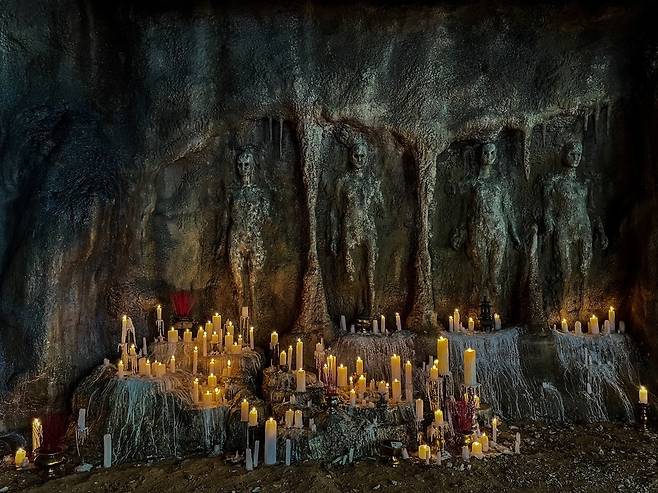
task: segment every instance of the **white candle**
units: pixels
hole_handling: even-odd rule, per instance
[[[207,357],[207,333],[204,331],[202,335],[202,355],[205,357]]]
[[[464,381],[466,386],[475,386],[477,381],[476,378],[476,352],[473,348],[469,348],[464,351]]]
[[[393,354],[390,359],[391,369],[391,379],[396,379],[400,380],[401,378],[401,363],[400,356]]]
[[[449,348],[448,339],[444,337],[439,337],[437,340],[437,354],[439,373],[444,376],[449,374]]]
[[[474,330],[474,321],[472,317],[469,317],[468,320],[468,328],[469,332],[473,332]]]
[[[350,405],[351,407],[355,407],[356,403],[356,393],[355,389],[351,388],[349,393],[350,397]]]
[[[303,414],[301,410],[295,410],[294,417],[294,424],[295,428],[303,428]]]
[[[169,365],[169,369],[170,373],[175,373],[176,369],[176,362],[175,357],[173,354],[170,359]]]
[[[498,420],[495,416],[491,421],[492,429],[492,439],[493,443],[497,443]]]
[[[461,323],[459,310],[456,308],[455,307],[453,315],[453,319],[454,329],[457,330],[460,328],[460,323]]]
[[[395,313],[396,325],[396,330],[398,331],[402,330],[401,322],[401,318],[399,313],[397,312]]]
[[[297,392],[305,392],[306,390],[306,381],[305,372],[303,369],[299,369],[296,373],[296,388]]]
[[[363,360],[360,358],[362,357],[357,357],[356,360],[356,373],[358,377],[364,373],[363,366]]]
[[[580,321],[576,321],[574,324],[574,333],[577,335],[582,335],[582,325]]]
[[[449,315],[448,328],[451,333],[452,332],[454,331],[454,320],[452,314],[450,317]]]
[[[610,327],[613,332],[616,328],[616,324],[615,319],[616,321],[616,316],[614,307],[610,306],[609,310],[608,311],[608,319],[610,322]]]
[[[178,341],[178,332],[173,326],[169,329],[168,334],[168,342],[173,343],[179,342]]]
[[[561,331],[566,333],[567,331],[568,333],[568,325],[566,319],[563,318],[561,321]]]
[[[112,463],[112,443],[111,434],[105,434],[103,442],[104,444],[103,451],[104,449],[103,458],[103,468],[107,468],[111,467]]]
[[[304,356],[303,349],[303,343],[301,339],[297,339],[296,348],[296,369],[298,370],[303,369],[303,360]]]
[[[156,312],[157,320],[160,321],[162,320],[162,310],[161,305],[158,304],[156,308]]]
[[[363,398],[362,397],[366,390],[366,384],[367,384],[365,375],[362,374],[357,381],[357,386],[358,392],[361,398]]]
[[[285,350],[283,351],[281,351],[279,359],[279,365],[282,366],[286,366],[287,354]]]
[[[193,350],[193,356],[192,369],[192,373],[195,374],[197,373],[198,359],[198,348],[196,345]]]
[[[605,320],[603,324],[603,334],[607,335],[610,334],[610,322],[609,320]]]
[[[648,404],[648,391],[646,387],[644,386],[640,386],[639,391],[639,402],[643,404]]]
[[[599,327],[598,318],[594,315],[593,314],[590,318],[589,325],[589,333],[594,335],[599,334]]]
[[[385,323],[385,317],[386,316],[382,315],[380,317],[380,329],[382,333],[384,333],[386,332]]]
[[[392,383],[392,400],[395,402],[400,402],[401,398],[401,383],[398,379],[394,379]]]
[[[254,334],[254,328],[252,325],[249,330],[249,342],[250,348],[253,350],[255,347]]]
[[[194,404],[198,404],[199,402],[199,382],[198,378],[195,378],[193,382],[192,395],[192,399]]]
[[[149,359],[146,360],[145,369],[145,376],[150,377],[151,375],[151,364]]]
[[[252,407],[249,413],[248,422],[248,426],[252,427],[257,426],[258,422],[258,412],[256,408]]]
[[[379,332],[378,323],[376,319],[373,319],[372,322],[372,327],[373,333],[378,334]]]
[[[122,319],[122,326],[121,345],[126,344],[127,334],[128,323],[127,322],[127,316],[123,314]]]
[[[418,421],[422,421],[423,419],[424,414],[423,401],[422,399],[416,399],[415,403],[416,419]]]
[[[489,440],[486,434],[486,433],[482,435],[479,440],[482,445],[482,452],[486,452],[485,453],[489,451]]]
[[[344,388],[347,387],[347,369],[344,365],[340,364],[337,369],[338,387]]]
[[[215,313],[212,318],[212,323],[214,332],[218,332],[222,329],[221,322],[221,316],[217,313]]]
[[[240,410],[240,421],[244,423],[248,423],[249,419],[249,403],[246,398],[241,401]]]
[[[413,374],[412,365],[410,361],[405,362],[405,391],[408,397],[413,395]]]
[[[287,362],[289,366],[289,369],[292,370],[292,364],[293,348],[291,344],[288,348],[287,357]]]
[[[228,333],[227,333],[225,337],[225,341],[224,343],[227,352],[231,351],[234,343],[234,338],[232,334]]]
[[[294,424],[294,420],[295,414],[294,410],[290,409],[288,409],[285,414],[285,427],[288,428],[292,428]]]
[[[276,457],[277,435],[277,424],[275,420],[271,417],[266,421],[265,428],[265,442],[264,451],[265,459],[264,461],[266,465],[272,465],[276,464]]]
[[[119,360],[117,364],[117,377],[119,378],[123,378],[124,374],[124,364],[122,360]]]
[[[494,330],[498,331],[499,330],[500,330],[502,325],[501,323],[501,319],[499,314],[495,313],[494,316]]]
[[[183,342],[186,343],[191,343],[192,341],[192,332],[188,329],[186,329],[183,334]]]

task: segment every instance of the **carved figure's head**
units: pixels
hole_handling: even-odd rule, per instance
[[[582,143],[575,141],[570,141],[564,145],[562,158],[564,165],[570,168],[577,168],[581,162],[582,152]]]
[[[481,149],[481,162],[482,166],[490,166],[494,164],[497,158],[497,151],[495,143],[485,143]]]
[[[251,184],[253,180],[254,169],[255,165],[253,153],[249,150],[245,150],[238,155],[237,160],[237,170],[241,180],[242,184],[247,185]]]
[[[361,169],[366,166],[367,160],[368,150],[365,143],[359,142],[354,145],[351,149],[350,154],[350,161],[352,165],[356,170]]]

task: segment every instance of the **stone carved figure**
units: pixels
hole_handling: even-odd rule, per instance
[[[476,285],[474,292],[476,299],[484,295],[496,298],[500,292],[500,275],[507,248],[509,238],[516,249],[521,245],[515,224],[508,185],[494,169],[497,156],[496,146],[492,143],[486,143],[481,147],[479,172],[477,177],[462,184],[459,190],[470,194],[468,220],[465,225],[455,231],[452,238],[452,246],[456,251],[466,243],[466,250],[474,268]]]
[[[237,307],[251,306],[251,313],[255,314],[255,285],[257,276],[264,265],[266,254],[263,244],[262,232],[263,227],[270,216],[270,203],[265,191],[254,182],[255,164],[254,154],[249,150],[245,150],[237,156],[237,171],[240,181],[240,185],[229,194],[229,199],[225,214],[223,236],[220,242],[220,256],[227,248],[230,268]]]
[[[378,237],[375,218],[383,209],[383,198],[380,181],[376,178],[369,164],[367,146],[363,143],[356,143],[350,150],[350,170],[339,179],[337,186],[337,207],[332,209],[331,223],[332,227],[331,250],[334,255],[341,254],[350,282],[354,282],[356,271],[354,256],[358,249],[363,249],[365,256],[367,280],[367,292],[364,297],[365,302],[364,315],[371,316],[375,307],[375,268],[378,256],[377,241]]]
[[[544,217],[547,236],[552,239],[562,282],[561,303],[565,302],[571,294],[571,287],[574,281],[573,265],[575,259],[580,277],[580,306],[583,306],[586,283],[593,253],[593,223],[602,249],[607,248],[608,241],[604,231],[601,218],[597,216],[592,220],[594,206],[591,179],[578,179],[577,170],[582,158],[582,146],[580,142],[570,141],[562,148],[562,162],[564,166],[562,172],[550,177],[545,184],[544,193],[545,213]]]

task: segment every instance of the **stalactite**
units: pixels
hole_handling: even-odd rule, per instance
[[[594,111],[593,115],[594,121],[594,126],[593,130],[594,136],[594,142],[596,143],[598,142],[599,124],[599,120],[601,107],[600,102],[598,99],[595,103]]]
[[[279,131],[279,158],[282,159],[283,155],[283,126],[284,122],[283,118],[280,118],[279,122],[280,126]]]
[[[523,166],[525,178],[529,181],[530,177],[530,150],[532,138],[532,126],[528,127],[524,127],[522,130],[523,138]]]

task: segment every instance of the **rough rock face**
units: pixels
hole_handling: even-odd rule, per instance
[[[211,6],[206,2],[188,2],[185,7],[130,5],[103,7],[92,1],[10,1],[0,16],[1,81],[0,159],[0,391],[27,413],[66,396],[74,382],[115,349],[121,313],[130,313],[141,336],[152,333],[154,304],[176,290],[192,290],[199,318],[215,308],[234,319],[238,304],[233,257],[252,270],[240,278],[250,283],[258,343],[264,344],[269,331],[331,335],[339,317],[401,313],[411,330],[428,330],[457,306],[474,308],[486,290],[504,320],[535,324],[585,317],[614,303],[625,319],[635,317],[651,347],[656,347],[656,276],[653,268],[655,219],[655,42],[645,7],[580,9],[574,5],[495,8],[417,5],[397,8],[371,4],[330,7],[311,2],[300,5]],[[263,258],[254,254],[253,236],[230,243],[250,215],[230,207],[246,185],[268,200],[269,214],[257,212]],[[245,147],[253,153],[253,173],[247,185],[236,163]],[[582,143],[582,162],[573,174],[565,166],[577,162],[564,143]],[[483,157],[484,143],[495,143],[495,159]],[[366,154],[356,157],[357,144],[362,144]]]

